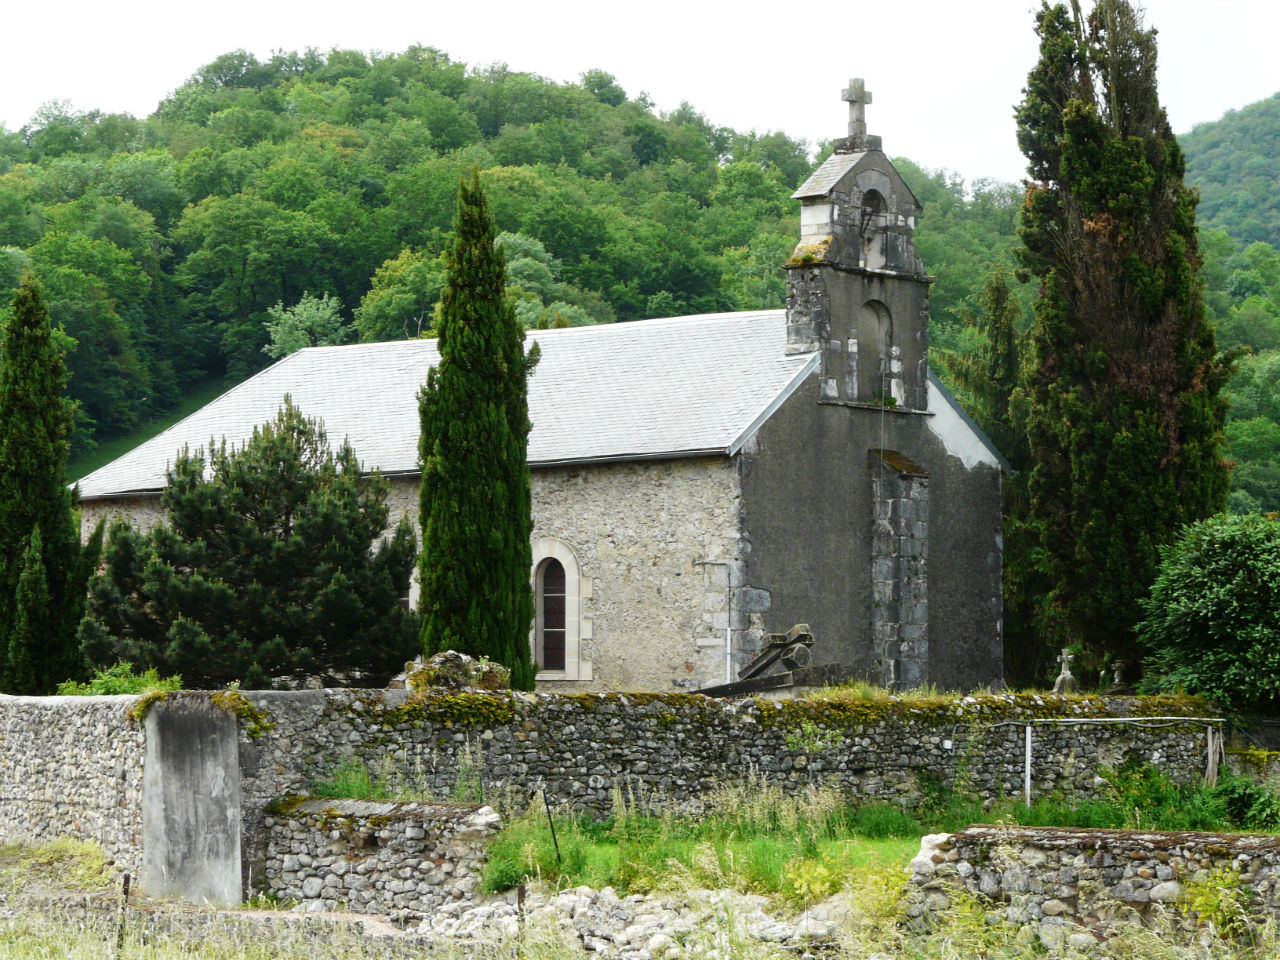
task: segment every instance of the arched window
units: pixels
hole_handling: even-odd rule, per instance
[[[537,575],[536,616],[536,638],[535,657],[541,671],[561,671],[565,670],[566,602],[566,576],[564,566],[554,558],[548,558],[539,565]]]
[[[869,299],[858,312],[858,354],[857,399],[875,403],[901,402],[901,362],[895,351],[893,321],[887,307],[879,301]]]
[[[592,681],[592,663],[583,656],[582,641],[591,639],[591,620],[582,616],[582,603],[591,597],[591,578],[581,576],[577,557],[567,544],[552,537],[533,541],[532,582],[535,600],[535,615],[530,637],[533,658],[538,665],[537,681]]]
[[[877,190],[871,189],[864,192],[860,214],[860,233],[862,240],[862,265],[869,268],[881,268],[885,266],[885,237],[884,230],[887,220],[887,205],[883,196]]]

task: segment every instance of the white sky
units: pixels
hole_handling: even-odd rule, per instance
[[[886,152],[972,177],[1019,180],[1024,172],[1011,114],[1037,50],[1031,22],[1036,0],[843,0],[827,4],[748,0],[643,0],[633,3],[574,0],[447,0],[312,0],[306,4],[263,0],[162,0],[40,0],[7,4],[0,55],[0,125],[15,131],[48,99],[68,99],[77,108],[148,115],[165,95],[218,55],[242,47],[264,58],[274,49],[344,47],[397,52],[416,42],[438,48],[471,66],[498,62],[564,82],[594,67],[612,72],[631,96],[645,90],[662,111],[687,100],[713,122],[743,129],[778,130],[812,142],[844,135],[848,108],[838,97],[850,76],[864,77],[874,99],[868,110],[868,132],[882,135]],[[1178,132],[1280,91],[1280,4],[1267,0],[1147,0],[1147,22],[1159,28],[1161,97]]]

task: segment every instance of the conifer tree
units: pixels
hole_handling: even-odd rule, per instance
[[[532,519],[527,449],[528,431],[527,377],[538,357],[536,344],[526,357],[523,349],[524,333],[505,294],[506,272],[476,168],[469,183],[461,182],[454,234],[447,252],[448,279],[442,296],[438,332],[439,364],[431,370],[421,397],[421,517],[423,540],[420,567],[423,648],[428,655],[447,649],[490,658],[511,668],[514,688],[533,689],[529,632],[534,606],[530,584]]]
[[[92,542],[82,551],[72,510],[74,497],[65,482],[65,467],[72,424],[71,406],[65,395],[66,378],[62,355],[54,340],[47,309],[35,279],[28,274],[18,288],[0,348],[0,646],[3,689],[32,693],[51,693],[60,681],[79,678],[84,669],[74,634],[83,611],[87,573],[96,563]],[[25,572],[28,603],[36,590],[36,567],[42,566],[49,611],[41,627],[46,634],[25,651],[11,651],[18,622],[18,592]],[[21,677],[9,676],[10,661],[23,664]],[[33,540],[40,547],[39,565],[29,555]],[[25,622],[29,629],[36,612],[28,608]]]
[[[122,660],[180,676],[189,688],[208,688],[236,681],[255,689],[289,677],[296,683],[315,677],[326,685],[383,682],[412,656],[417,644],[418,622],[399,605],[409,586],[416,545],[410,524],[404,518],[386,538],[388,484],[379,474],[365,474],[349,442],[332,451],[322,426],[299,410],[286,395],[283,407],[242,446],[178,451],[161,501],[169,520],[143,534],[121,521],[112,524],[101,575],[93,579],[80,634],[91,665],[105,667]]]
[[[33,529],[21,559],[20,573],[15,593],[13,626],[10,633],[6,664],[9,691],[18,694],[30,694],[43,692],[38,674],[39,651],[53,627],[54,613],[51,607],[43,558],[42,538],[38,526]]]
[[[1232,365],[1218,356],[1202,300],[1195,219],[1196,194],[1183,183],[1184,160],[1156,94],[1156,37],[1125,0],[1099,0],[1087,19],[1074,1],[1044,7],[1036,17],[1041,51],[1017,111],[1019,143],[1028,159],[1030,177],[1022,220],[1023,263],[1040,281],[1033,335],[1034,358],[1027,385],[1027,432],[1033,464],[1028,487],[1031,520],[1043,548],[1049,587],[1044,610],[1045,630],[1055,644],[1079,643],[1096,666],[1102,659],[1137,659],[1133,626],[1140,616],[1139,601],[1155,577],[1160,549],[1183,524],[1221,509],[1228,489],[1228,469],[1219,456],[1225,407],[1220,392]]]

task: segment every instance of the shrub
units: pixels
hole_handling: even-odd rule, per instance
[[[1164,551],[1161,567],[1148,599],[1143,602],[1146,618],[1138,627],[1139,638],[1150,652],[1146,662],[1151,687],[1165,691],[1183,689],[1234,707],[1261,706],[1280,698],[1280,535],[1280,523],[1272,517],[1219,515],[1187,526],[1178,540]]]
[[[133,663],[126,661],[120,661],[110,667],[97,669],[89,681],[84,683],[69,680],[60,683],[57,688],[57,695],[78,695],[82,696],[136,694],[144,694],[182,690],[181,676],[175,675],[161,678],[154,666],[141,673],[135,672]]]

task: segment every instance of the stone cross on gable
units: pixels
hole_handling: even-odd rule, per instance
[[[861,78],[854,78],[849,81],[849,87],[842,91],[842,99],[850,103],[848,132],[849,138],[866,136],[865,107],[872,102],[872,94],[865,89],[865,81]]]

